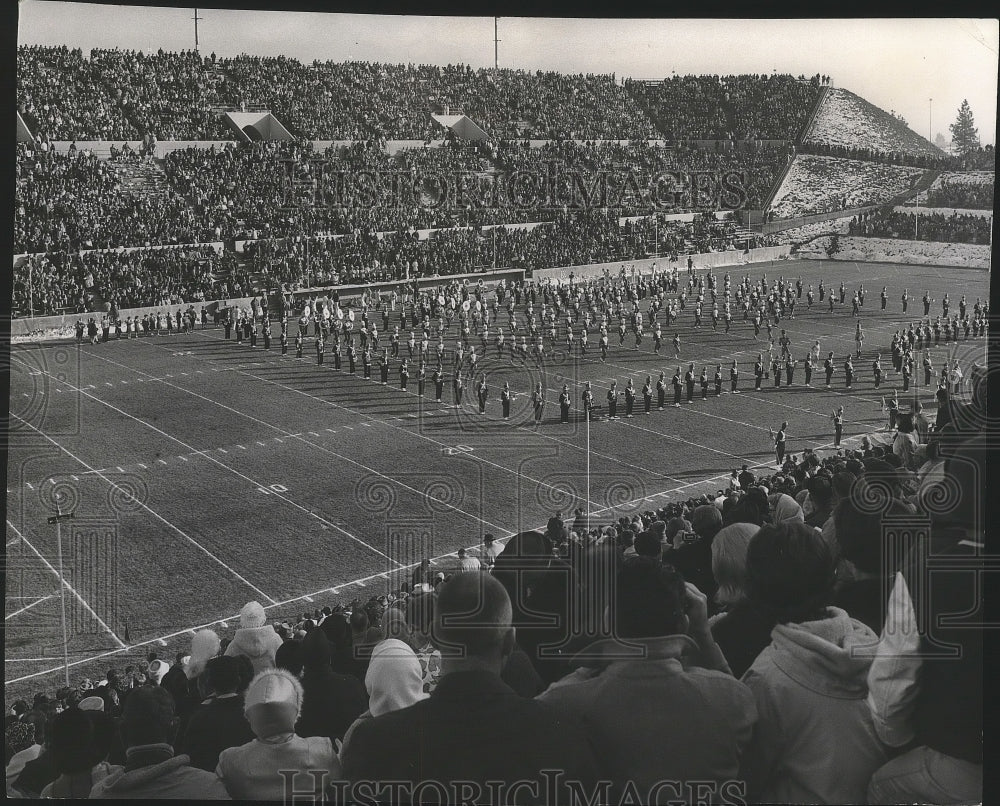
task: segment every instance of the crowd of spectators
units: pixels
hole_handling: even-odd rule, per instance
[[[681,76],[658,83],[619,81],[615,75],[473,68],[467,65],[427,65],[318,61],[307,64],[286,56],[264,57],[244,54],[229,58],[206,57],[191,51],[149,53],[119,49],[94,49],[86,59],[78,48],[25,46],[18,48],[19,108],[52,139],[135,139],[150,131],[161,139],[217,139],[227,132],[219,110],[269,109],[296,135],[309,139],[362,140],[371,138],[431,140],[436,128],[431,112],[465,113],[496,139],[642,139],[665,136],[669,139],[796,139],[826,78],[783,75]]]
[[[193,247],[185,246],[121,251],[54,252],[28,256],[13,272],[13,312],[15,316],[40,316],[71,312],[79,313],[204,301],[244,296],[254,290],[249,275],[238,263],[232,252],[216,252],[212,246]]]
[[[91,50],[91,69],[104,78],[113,104],[120,109],[140,133],[155,133],[160,140],[214,140],[231,137],[231,130],[217,110],[219,105],[216,87],[220,80],[219,75],[206,69],[206,61],[195,51],[164,52],[161,48],[154,54],[116,48]]]
[[[887,202],[911,188],[922,173],[921,169],[829,157],[798,154],[781,184],[774,196],[768,211],[774,219],[785,219]]]
[[[925,153],[912,153],[900,150],[894,151],[882,151],[874,148],[858,145],[827,144],[809,141],[803,144],[799,149],[799,153],[884,163],[895,165],[924,168],[933,168],[952,167],[958,164],[955,158],[943,153],[936,155],[929,155]]]
[[[178,193],[169,191],[157,197],[131,193],[123,187],[116,169],[117,160],[102,160],[88,150],[72,148],[67,152],[57,152],[37,144],[19,143],[16,152],[14,243],[15,253],[37,253],[54,251],[186,243],[218,240],[209,227],[198,229],[192,209]]]
[[[540,796],[500,797],[500,802],[555,802],[572,790],[589,795],[598,780],[610,781],[602,802],[620,803],[633,790],[646,802],[662,802],[662,782],[680,782],[672,800],[700,801],[682,782],[722,788],[750,803],[981,802],[983,766],[983,631],[958,617],[917,632],[917,613],[970,613],[967,565],[958,575],[928,574],[931,555],[974,563],[983,543],[980,485],[987,455],[976,423],[985,423],[986,367],[972,370],[970,403],[958,403],[941,387],[933,426],[918,407],[898,416],[898,428],[881,447],[865,436],[859,448],[788,456],[777,472],[738,468],[719,491],[592,524],[580,509],[571,521],[557,512],[542,530],[516,533],[503,545],[488,534],[477,549],[459,551],[454,562],[433,568],[426,559],[388,592],[283,617],[249,601],[230,636],[202,628],[170,662],[153,651],[104,675],[10,704],[4,719],[7,796],[281,799],[287,773],[298,771],[296,793],[330,794],[361,781],[411,782],[381,795],[388,802],[409,802],[406,787],[433,780],[446,795],[460,780],[485,789],[486,781],[543,783],[539,770],[557,769],[565,776]],[[954,655],[927,651],[943,642],[960,647]]]
[[[992,210],[994,206],[994,174],[984,177],[987,181],[969,181],[965,178],[970,175],[953,174],[940,177],[928,190],[923,204],[928,207]]]
[[[828,77],[817,75],[809,79],[783,74],[762,75],[743,74],[730,76],[702,75],[673,76],[660,82],[626,80],[626,88],[666,138],[673,141],[692,139],[750,140],[761,139],[797,140],[817,98],[821,84],[828,83]]]
[[[111,77],[105,76],[91,60],[85,59],[80,48],[70,49],[65,46],[20,45],[17,50],[17,109],[34,135],[46,140],[100,139],[106,140],[137,139],[142,136],[114,99]]]
[[[955,213],[950,214],[934,213],[920,215],[904,211],[896,211],[891,208],[885,208],[864,213],[851,219],[849,234],[870,237],[955,243],[990,244],[992,221],[989,217]]]

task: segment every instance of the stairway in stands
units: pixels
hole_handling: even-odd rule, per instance
[[[169,184],[166,174],[156,161],[117,161],[108,163],[117,176],[121,184],[122,190],[131,195],[151,200],[158,199],[165,199],[168,194]]]

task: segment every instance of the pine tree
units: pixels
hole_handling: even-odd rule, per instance
[[[977,129],[974,124],[974,117],[967,100],[963,100],[955,123],[948,125],[952,135],[953,148],[958,155],[965,156],[979,150],[980,142]]]

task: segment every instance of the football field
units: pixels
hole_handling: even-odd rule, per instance
[[[744,464],[772,471],[775,459],[769,429],[788,421],[788,452],[832,449],[832,410],[845,406],[845,446],[885,424],[879,399],[902,382],[893,375],[888,344],[896,328],[923,318],[922,294],[930,290],[932,322],[947,291],[956,312],[961,295],[989,300],[987,271],[824,261],[785,261],[731,268],[734,284],[749,269],[752,279],[801,276],[805,285],[848,286],[848,302],[829,313],[825,302],[806,311],[804,295],[785,327],[799,361],[819,338],[823,354],[808,389],[799,363],[793,387],[753,389],[753,362],[767,343],[735,310],[732,332],[714,331],[709,317],[695,330],[690,306],[680,314],[681,360],[675,360],[666,328],[662,353],[656,356],[648,328],[639,350],[612,331],[608,362],[602,362],[592,333],[589,354],[515,362],[491,345],[478,365],[490,384],[486,414],[480,414],[470,381],[461,408],[453,404],[449,355],[443,404],[435,403],[429,369],[424,398],[418,398],[415,361],[404,393],[393,360],[387,386],[380,383],[376,365],[372,380],[334,369],[331,355],[318,367],[311,335],[301,360],[280,354],[276,337],[269,351],[225,340],[222,328],[99,344],[53,343],[14,345],[11,349],[11,411],[8,425],[6,671],[8,697],[62,684],[60,560],[52,514],[73,510],[75,518],[60,524],[71,680],[102,677],[106,670],[153,649],[171,661],[202,625],[231,635],[240,606],[255,598],[274,620],[393,588],[425,556],[446,570],[459,547],[476,545],[488,531],[499,537],[542,526],[553,512],[589,509],[593,524],[723,488],[732,469]],[[672,374],[693,360],[697,372],[723,364],[725,394],[674,408],[669,388],[666,409],[644,416],[641,394],[633,418],[585,423],[580,410],[583,385],[589,380],[600,408],[612,378],[622,392],[630,377],[639,394],[647,375]],[[842,363],[855,346],[850,294],[863,281],[867,292],[861,319],[867,340],[852,390],[845,390]],[[953,350],[965,370],[986,355],[984,339],[961,339],[957,345],[930,349],[936,371]],[[536,429],[529,394],[539,380],[547,391],[544,422]],[[558,394],[567,383],[574,403],[569,424],[559,423]],[[517,395],[509,422],[500,416],[500,392],[506,380]],[[837,367],[832,389],[823,388],[822,357],[833,350]],[[918,394],[933,415],[935,387],[925,388],[918,358]],[[878,351],[887,377],[876,392],[869,365]],[[739,360],[741,395],[729,395],[728,365]],[[878,311],[881,286],[889,288],[888,311]],[[899,298],[905,285],[912,300],[904,317]],[[453,325],[445,343],[454,348],[458,326]],[[589,430],[590,486],[586,483]]]

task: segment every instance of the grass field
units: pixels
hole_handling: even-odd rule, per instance
[[[752,363],[766,341],[754,342],[752,327],[735,316],[732,333],[694,328],[690,307],[681,315],[682,362],[723,366],[739,358],[741,393],[684,406],[642,416],[641,396],[634,419],[594,422],[590,429],[591,488],[588,501],[584,478],[587,430],[578,410],[584,380],[590,380],[600,404],[612,376],[641,390],[646,375],[676,369],[666,331],[664,356],[655,357],[649,333],[638,351],[612,334],[608,363],[601,363],[594,337],[587,359],[560,357],[525,366],[498,359],[492,345],[479,367],[489,375],[490,397],[486,415],[479,415],[470,383],[461,409],[434,403],[430,378],[424,399],[417,398],[414,368],[407,395],[399,390],[394,361],[388,386],[356,376],[316,364],[311,337],[304,358],[224,340],[222,329],[104,344],[46,343],[12,347],[7,502],[6,697],[61,685],[60,597],[55,526],[45,522],[58,505],[75,510],[76,520],[62,524],[71,678],[98,677],[154,648],[166,657],[189,644],[191,630],[206,624],[231,634],[239,607],[254,598],[275,618],[381,591],[426,555],[445,568],[456,548],[477,544],[487,531],[502,536],[543,525],[553,511],[589,507],[595,522],[720,488],[732,469],[742,464],[772,468],[773,448],[768,429],[787,419],[789,452],[832,446],[831,410],[845,405],[847,445],[885,423],[878,399],[900,381],[889,374],[880,393],[874,391],[869,365],[877,350],[886,357],[893,330],[922,313],[920,298],[926,288],[937,301],[949,291],[955,309],[961,294],[988,299],[988,273],[957,269],[803,261],[751,266],[752,276],[802,276],[806,283],[868,288],[862,319],[867,338],[854,389],[846,391],[840,365],[855,343],[849,303],[828,314],[825,303],[784,323],[798,359],[819,339],[839,360],[832,390],[823,389],[821,366],[807,389],[799,366],[793,388],[753,390]],[[544,424],[534,429],[529,397],[536,379],[548,389]],[[575,406],[570,424],[559,424],[557,396],[564,383],[570,384]],[[959,342],[957,355],[965,367],[984,356],[983,340]],[[509,423],[500,416],[499,394],[505,380],[519,394]],[[911,295],[909,314],[903,319],[899,297],[904,284]],[[884,284],[890,289],[889,310],[880,313],[878,294]],[[931,350],[936,368],[949,352],[944,346]],[[920,389],[922,400],[933,410],[933,389]],[[451,404],[450,374],[444,403]]]

